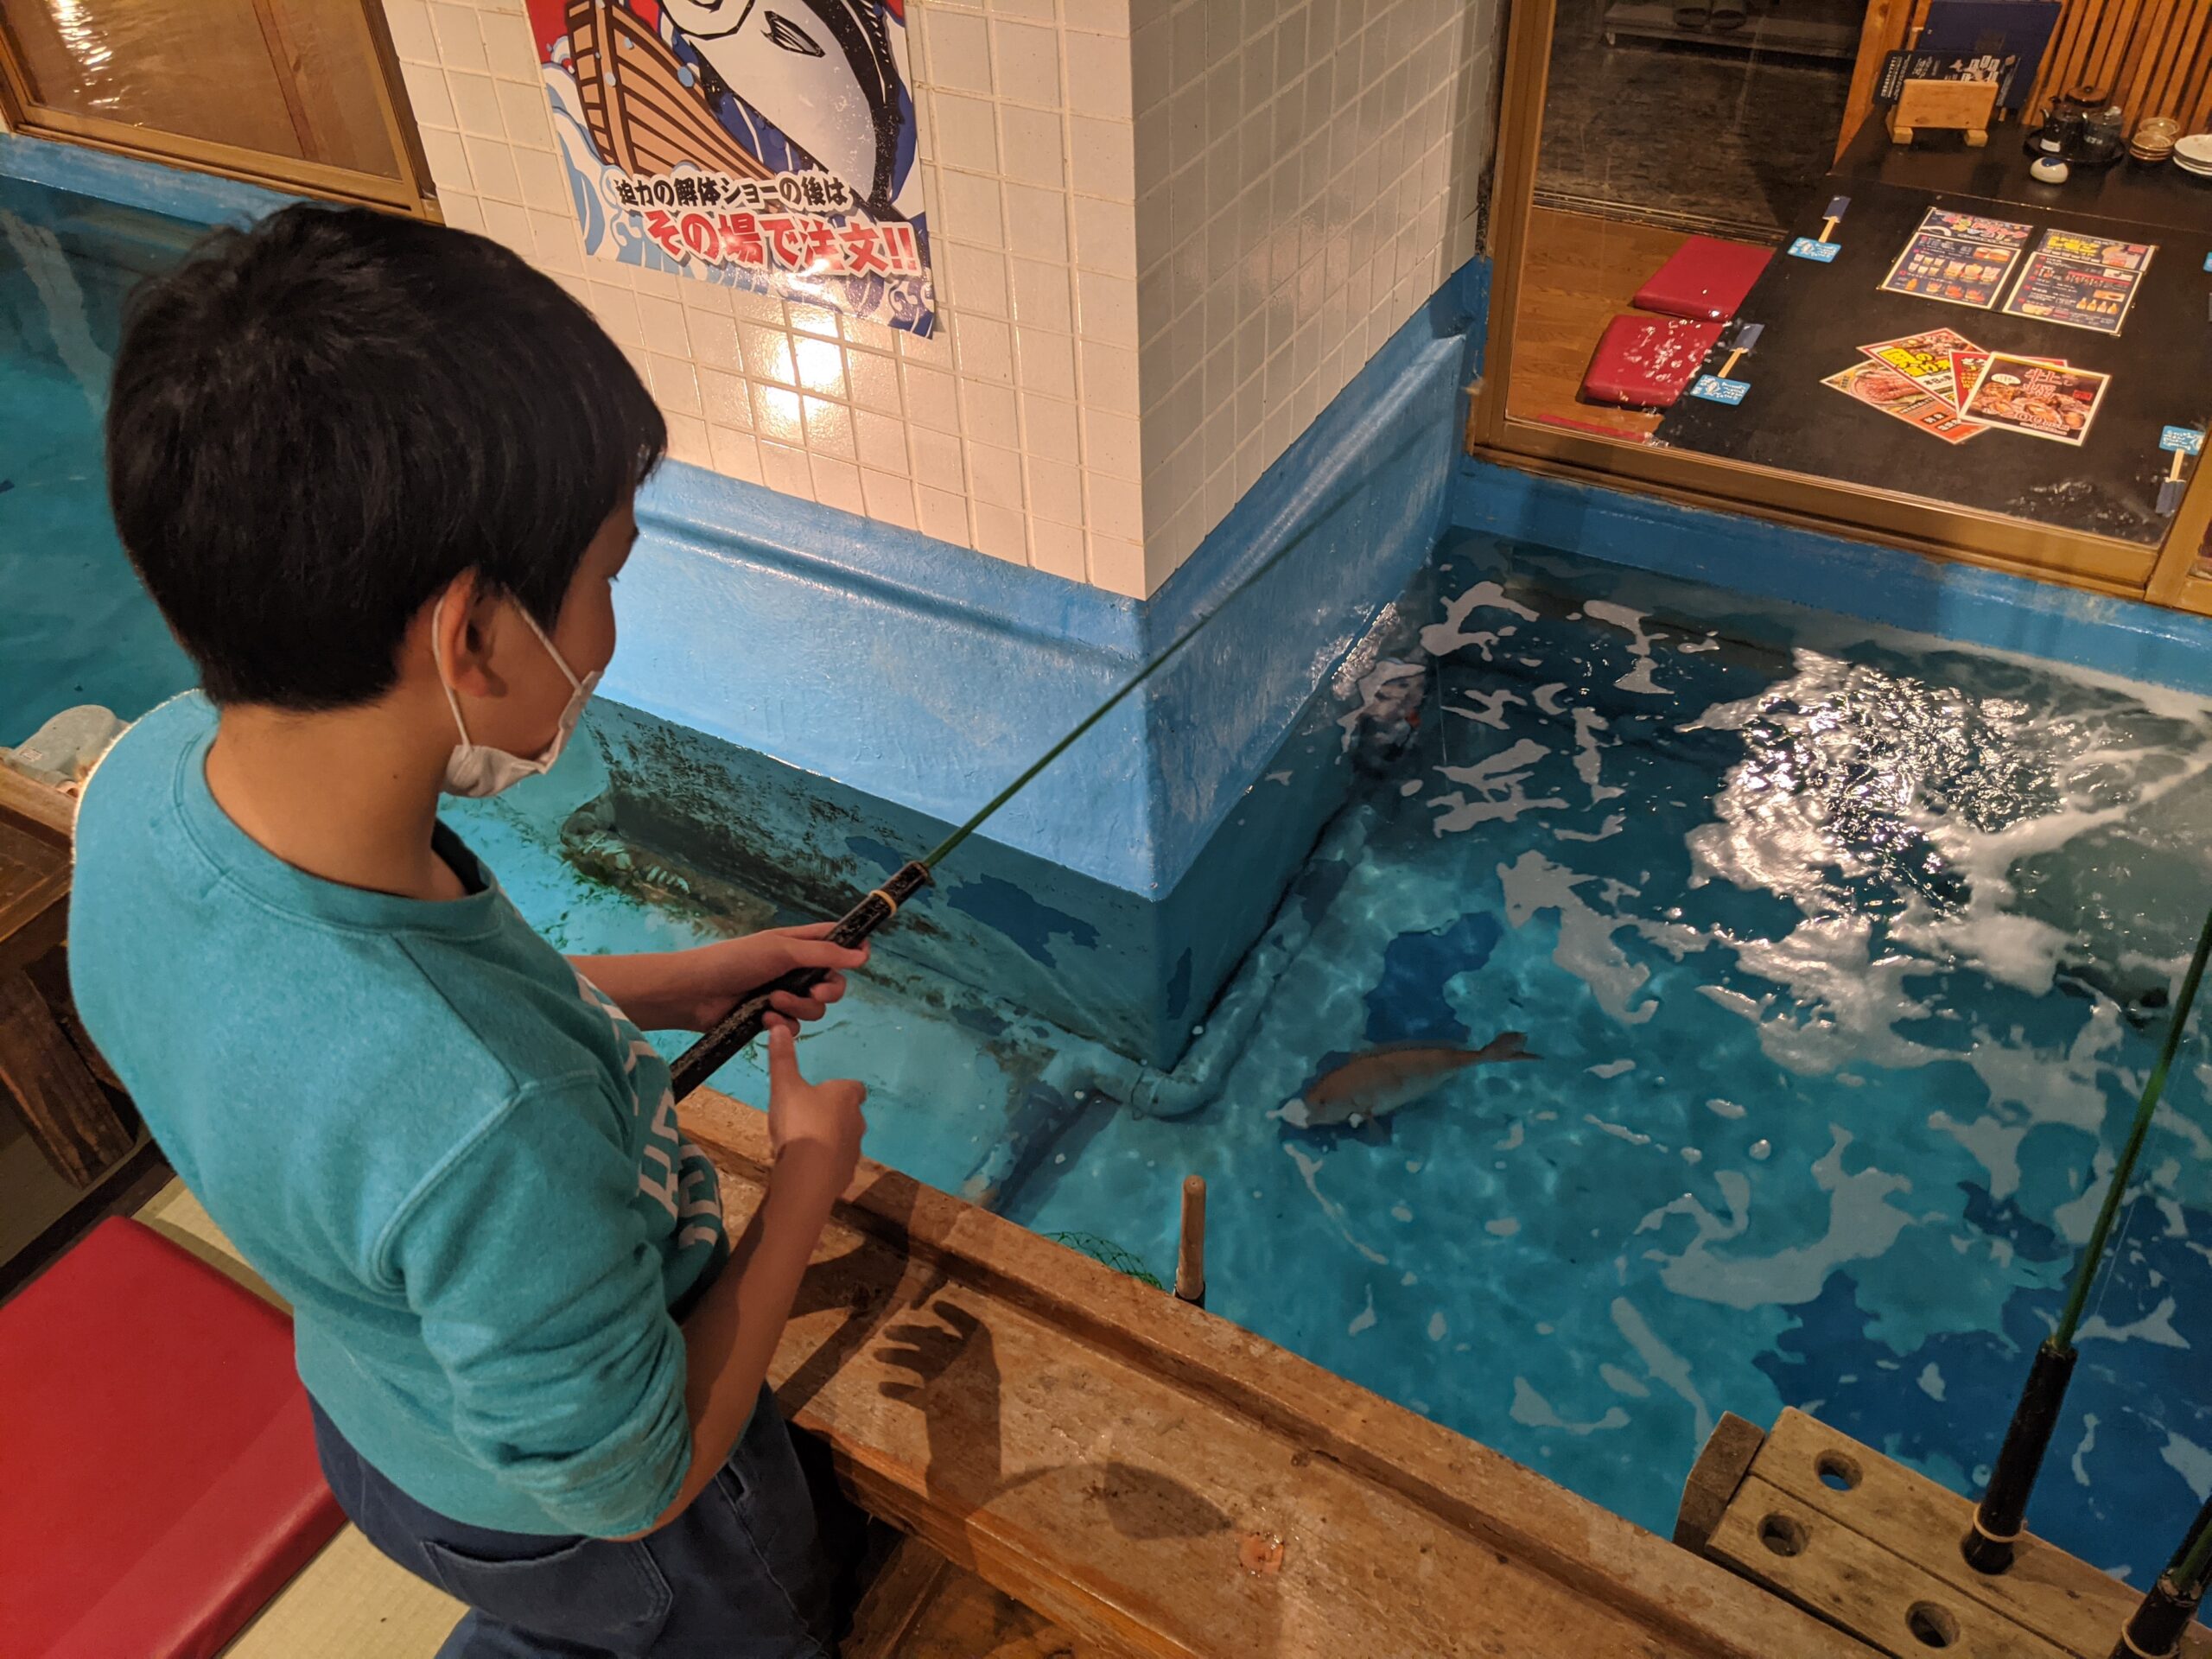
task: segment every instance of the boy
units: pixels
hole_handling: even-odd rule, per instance
[[[325,1472],[345,1510],[382,1550],[470,1605],[445,1655],[820,1656],[830,1650],[836,1563],[764,1377],[807,1262],[860,1151],[860,1084],[805,1082],[794,1064],[792,1021],[818,1017],[865,959],[805,927],[656,957],[565,960],[534,934],[435,811],[441,791],[485,796],[552,764],[613,649],[611,587],[636,535],[632,497],[664,448],[664,421],[626,357],[558,286],[487,239],[366,212],[293,207],[245,233],[224,232],[135,296],[117,359],[107,435],[111,502],[124,547],[201,677],[201,690],[156,709],[122,738],[88,784],[79,817],[70,960],[81,1013],[179,1173],[253,1266],[290,1301]],[[770,1039],[772,1174],[765,1204],[734,1249],[725,1238],[713,1168],[680,1134],[664,1065],[638,1028],[705,1028],[747,991],[798,966],[829,976],[810,998],[780,995]]]

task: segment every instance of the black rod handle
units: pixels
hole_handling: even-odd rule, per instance
[[[827,975],[817,969],[798,969],[785,975],[744,999],[677,1058],[671,1067],[671,1087],[675,1099],[683,1099],[734,1055],[760,1035],[777,991],[804,995],[815,988]],[[829,937],[832,944],[854,949],[894,917],[899,908],[931,880],[928,866],[916,861],[905,865],[880,887],[868,893],[841,918]]]
[[[1966,1561],[1976,1571],[1988,1575],[2004,1572],[2012,1563],[2031,1495],[2050,1441],[2078,1355],[2074,1348],[2059,1349],[2048,1340],[2039,1345],[1986,1488],[1961,1548]]]
[[[2201,1586],[2194,1592],[2177,1584],[2171,1576],[2162,1576],[2132,1615],[2112,1653],[2111,1659],[2167,1659],[2181,1654],[2183,1638],[2195,1617],[2202,1592]]]

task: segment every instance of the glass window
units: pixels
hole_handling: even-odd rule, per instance
[[[334,186],[343,194],[342,174],[399,185],[410,178],[385,63],[361,0],[0,0],[0,15],[32,129],[170,155],[200,164]]]
[[[2190,167],[2190,134],[2212,125],[2212,34],[2195,9],[2098,0],[1926,0],[1869,8],[1866,0],[1553,0],[1516,10],[1516,39],[1506,117],[1531,153],[1509,171],[1500,257],[1515,261],[1503,419],[1478,424],[1481,441],[2075,576],[2123,591],[2147,585],[2197,463],[2175,461],[2176,430],[2202,433],[2212,412],[2204,278],[2212,238],[2212,137],[2202,173]]]

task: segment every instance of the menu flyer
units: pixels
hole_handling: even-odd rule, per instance
[[[2016,267],[2033,229],[2033,226],[1930,208],[1880,285],[1882,289],[1985,309],[1993,308]]]
[[[2052,228],[2026,260],[2018,282],[2004,309],[2010,314],[2117,335],[2157,248]]]
[[[1958,354],[1979,350],[1966,337],[1949,328],[1939,328],[1896,340],[1860,346],[1863,355],[1916,382],[1923,389],[1949,400],[1955,394],[1955,365]]]
[[[2108,375],[2076,367],[2056,365],[2008,353],[1993,353],[1962,411],[1973,421],[2079,446],[2085,441],[2109,380]]]
[[[1884,364],[1866,361],[1824,379],[1821,383],[1904,422],[1920,430],[1955,445],[1978,435],[1983,428],[1961,418],[1948,402],[1931,395],[1916,381]]]

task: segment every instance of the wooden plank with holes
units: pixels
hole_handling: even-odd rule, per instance
[[[865,1505],[1065,1631],[1078,1652],[1197,1659],[1243,1653],[1372,1659],[1474,1656],[1865,1659],[1868,1648],[1779,1599],[1586,1503],[1524,1468],[1229,1325],[896,1173],[865,1164],[826,1234],[773,1367],[779,1394],[793,1421],[828,1440],[842,1477]],[[685,1103],[685,1128],[721,1168],[729,1224],[740,1228],[763,1193],[770,1160],[761,1115],[704,1090]]]
[[[1799,1411],[1785,1409],[1751,1463],[1751,1477],[1922,1567],[1960,1599],[1970,1599],[2082,1659],[2107,1659],[2120,1627],[2139,1599],[2138,1592],[2031,1534],[2024,1538],[2012,1569],[1998,1576],[1980,1574],[1966,1565],[1959,1548],[1973,1513],[1971,1502]],[[2189,1659],[2212,1657],[2212,1631],[2195,1626],[2183,1648]]]
[[[1916,1560],[1891,1550],[1753,1472],[1745,1482],[1707,1547],[1708,1554],[1859,1637],[1879,1652],[1904,1659],[1935,1649],[1953,1649],[1977,1659],[2073,1659],[2073,1656],[1927,1572]]]

